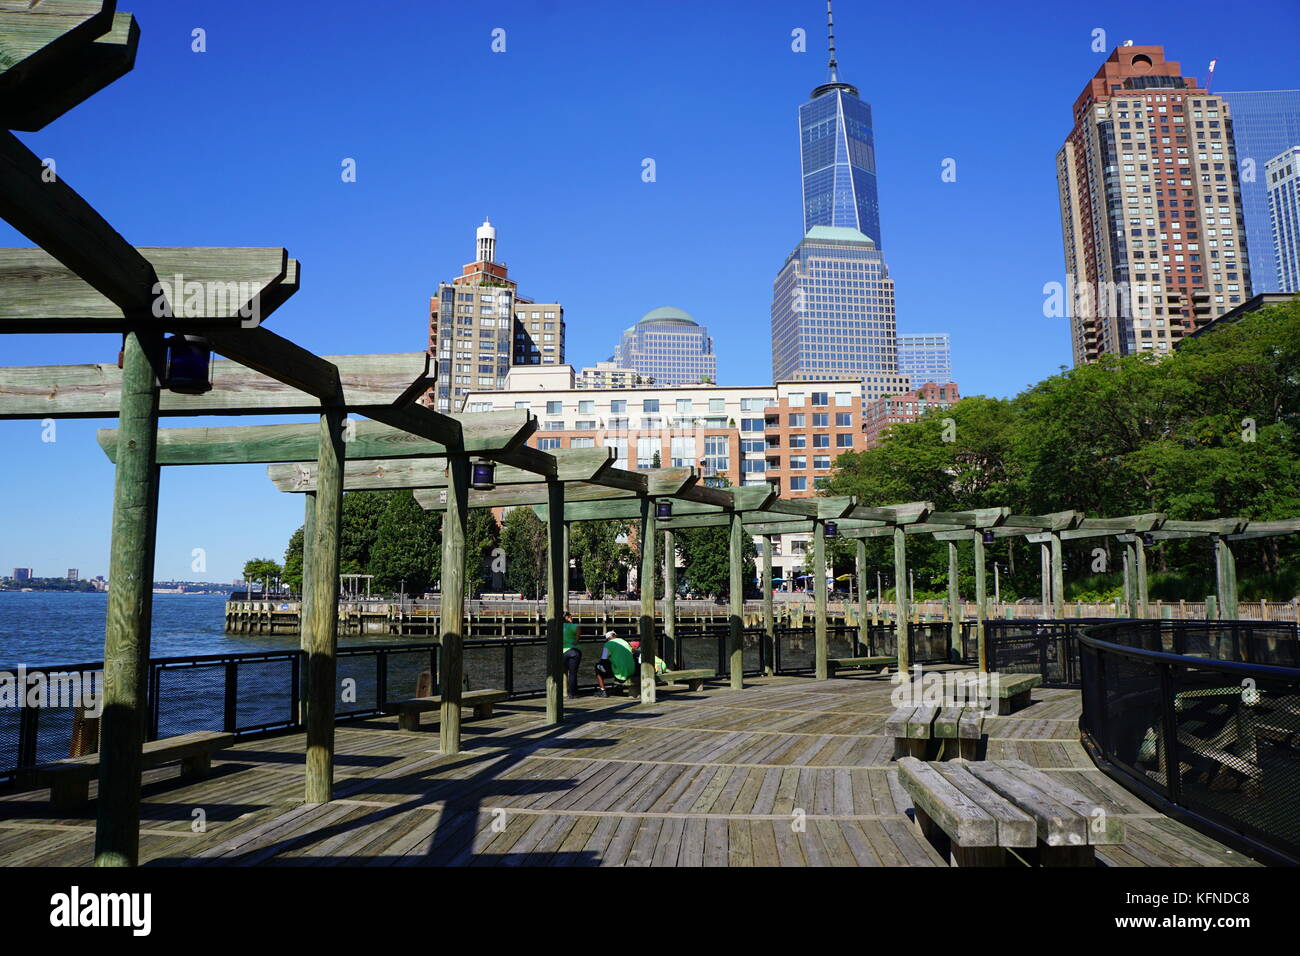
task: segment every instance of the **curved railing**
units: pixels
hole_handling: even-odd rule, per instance
[[[1083,711],[1080,723],[1083,742],[1102,769],[1142,797],[1215,838],[1275,862],[1300,866],[1300,642],[1295,625],[1232,621],[1205,623],[1131,620],[1086,626],[1078,635]]]

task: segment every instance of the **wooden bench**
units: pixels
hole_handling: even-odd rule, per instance
[[[413,731],[419,729],[421,713],[440,710],[444,699],[440,696],[426,696],[385,703],[381,710],[387,714],[397,714],[399,729]],[[474,717],[491,717],[494,704],[509,699],[509,693],[503,690],[481,689],[482,690],[463,691],[461,697],[461,707],[473,707]]]
[[[1124,824],[1084,796],[1021,761],[960,761],[949,763],[927,763],[912,757],[903,757],[898,764],[900,782],[913,800],[917,822],[926,836],[941,844],[939,832],[947,837],[954,866],[998,866],[1007,863],[1006,850],[1016,848],[1026,851],[1016,855],[1036,861],[1043,866],[1095,866],[1095,846],[1122,844],[1125,838]]]
[[[983,708],[973,706],[957,706],[942,708],[936,705],[907,706],[896,709],[885,722],[885,733],[895,738],[894,760],[904,756],[926,759],[937,756],[941,747],[944,761],[956,758],[973,759],[983,734]]]
[[[181,761],[181,779],[192,779],[204,776],[210,772],[212,754],[233,744],[235,737],[232,733],[202,731],[146,742],[142,748],[142,767],[147,769],[177,760]],[[95,753],[35,767],[29,772],[36,786],[49,787],[51,794],[51,805],[58,809],[79,807],[89,802],[89,782],[98,776],[101,754]]]
[[[684,669],[682,670],[670,670],[662,672],[656,675],[657,679],[669,684],[685,684],[690,691],[699,691],[703,686],[706,680],[714,679],[716,675],[714,671],[709,669]]]
[[[832,675],[838,670],[843,669],[862,668],[877,669],[897,665],[897,657],[849,657],[847,658],[832,658],[827,661],[829,671]]]
[[[995,689],[996,714],[1000,716],[1005,716],[1029,705],[1031,701],[1031,692],[1033,688],[1041,685],[1044,679],[1038,674],[989,674],[990,688]]]

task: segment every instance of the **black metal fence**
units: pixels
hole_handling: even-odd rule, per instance
[[[1102,768],[1147,799],[1223,841],[1278,862],[1300,865],[1300,653],[1295,626],[1275,623],[1124,621],[1086,626],[1079,636],[1083,713],[1080,724],[1085,745]]]
[[[1012,674],[1041,674],[1045,686],[1069,688],[1079,688],[1080,682],[1078,636],[1082,628],[1115,620],[1110,618],[1052,620],[1033,619],[1013,620],[987,620],[985,624],[989,671]],[[978,660],[978,647],[972,659]]]

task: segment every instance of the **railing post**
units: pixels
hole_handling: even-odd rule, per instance
[[[982,533],[977,529],[972,536],[973,547],[976,595],[975,603],[977,650],[978,667],[980,672],[988,672],[988,662],[986,638],[986,625],[985,618],[987,597],[986,590],[986,570],[985,547]]]
[[[675,537],[673,530],[665,530],[663,534],[664,612],[664,626],[665,644],[663,655],[665,660],[671,662],[674,667],[680,667],[680,657],[676,635],[676,568]]]
[[[910,614],[910,604],[907,591],[908,587],[905,534],[902,526],[894,525],[893,530],[897,622],[896,643],[899,673],[905,677],[910,673],[910,630],[908,622]]]
[[[228,733],[235,732],[237,724],[238,688],[238,663],[234,660],[230,660],[225,663],[224,685],[223,730]]]
[[[1181,803],[1181,778],[1177,732],[1177,722],[1174,705],[1174,684],[1171,664],[1157,664],[1162,707],[1162,727],[1164,738],[1165,777],[1168,799],[1174,803]]]

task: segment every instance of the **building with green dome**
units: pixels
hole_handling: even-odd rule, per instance
[[[633,370],[644,380],[651,380],[658,385],[682,385],[716,382],[716,358],[707,328],[699,324],[685,311],[671,307],[659,307],[648,312],[633,326],[625,331],[614,355],[614,364],[620,368]]]

